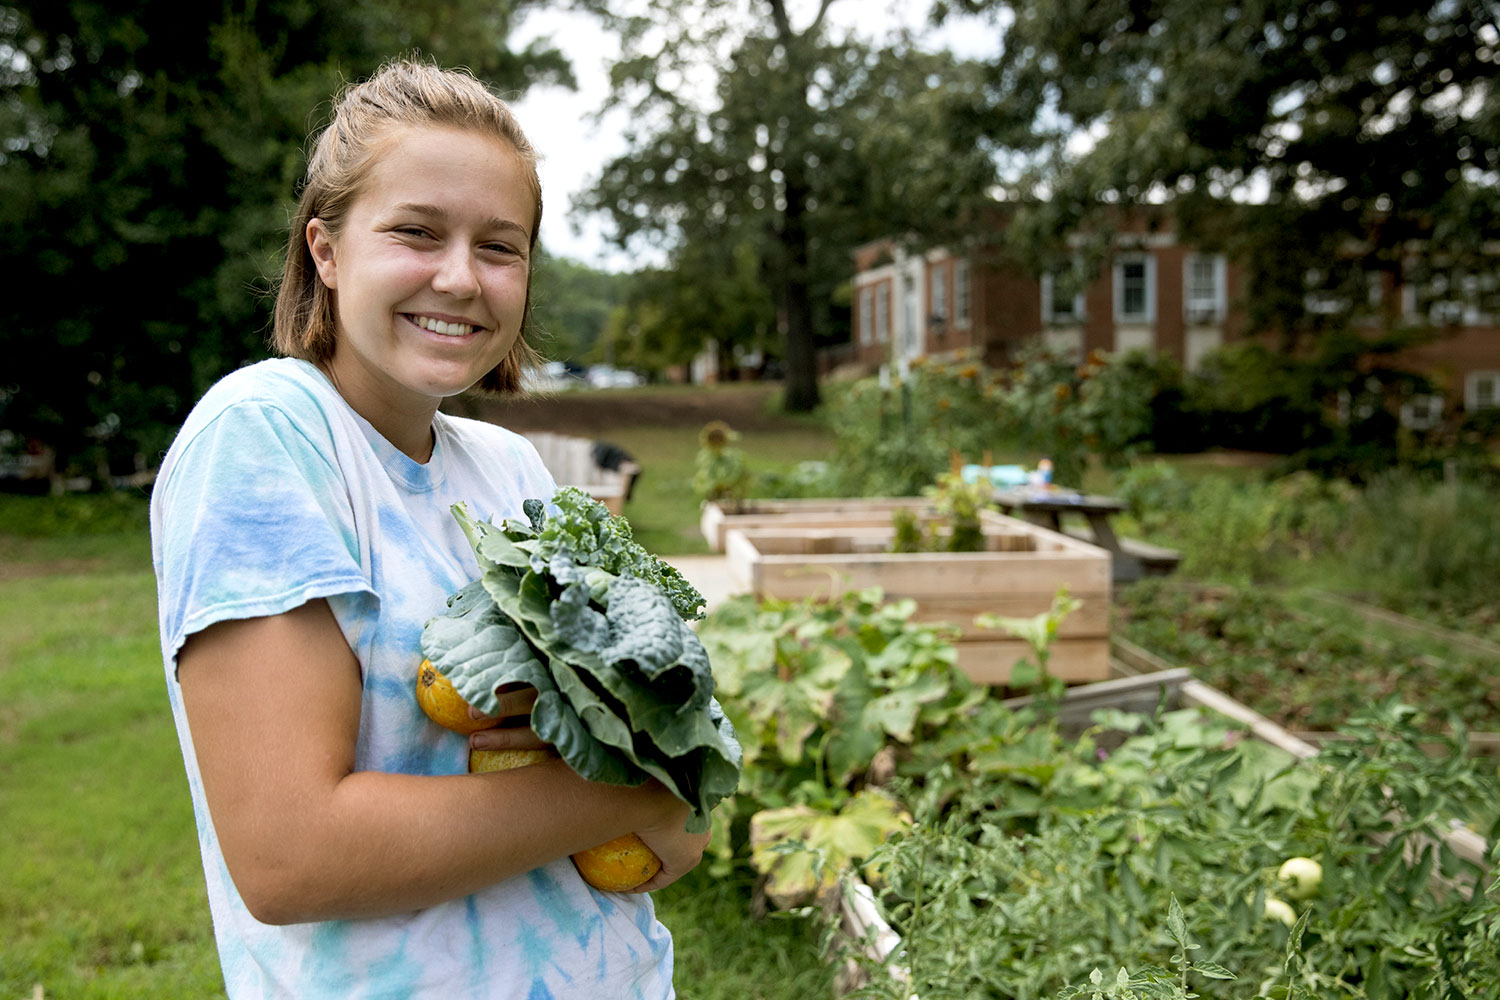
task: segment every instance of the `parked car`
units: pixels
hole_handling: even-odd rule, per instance
[[[593,365],[587,370],[586,380],[592,388],[632,388],[645,384],[645,380],[639,373],[626,369],[615,368],[613,365]]]

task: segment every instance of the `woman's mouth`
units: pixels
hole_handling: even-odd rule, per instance
[[[420,328],[441,336],[460,337],[471,334],[481,328],[476,325],[463,322],[452,322],[425,315],[415,314],[403,314],[407,319]]]

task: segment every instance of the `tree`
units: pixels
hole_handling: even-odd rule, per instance
[[[324,0],[266,0],[250,5],[179,4],[158,0],[62,0],[0,10],[0,222],[10,288],[0,312],[9,364],[0,395],[0,426],[54,447],[61,463],[87,472],[140,455],[153,465],[196,396],[223,374],[266,353],[271,281],[278,272],[290,203],[304,166],[302,146],[342,81],[365,75],[390,55],[419,48],[446,65],[466,64],[492,83],[516,90],[539,78],[570,79],[562,56],[544,48],[512,53],[503,45],[512,20],[526,0],[342,4]]]
[[[934,17],[983,11],[1006,23],[1005,52],[990,68],[986,93],[962,118],[982,125],[997,145],[1022,153],[1024,165],[998,178],[1015,210],[1011,244],[1037,258],[1083,230],[1107,235],[1110,215],[1124,205],[1156,204],[1173,213],[1185,236],[1200,245],[1223,247],[1248,265],[1252,280],[1247,299],[1253,329],[1280,332],[1290,347],[1347,329],[1353,313],[1369,308],[1368,274],[1384,273],[1389,283],[1443,281],[1500,306],[1494,257],[1485,247],[1500,231],[1500,88],[1495,85],[1500,52],[1495,0],[1441,0],[1427,5],[1384,0],[1152,0],[935,0]]]
[[[933,127],[931,90],[962,87],[970,77],[951,55],[920,53],[899,37],[880,47],[853,37],[830,39],[825,22],[831,0],[822,0],[808,24],[795,26],[784,0],[757,0],[731,5],[703,0],[650,0],[644,17],[619,20],[623,55],[612,71],[612,106],[626,107],[639,127],[626,137],[631,150],[607,164],[582,206],[609,215],[621,246],[647,239],[668,250],[673,270],[689,276],[656,305],[658,328],[689,297],[699,301],[711,324],[698,337],[728,342],[760,328],[742,309],[732,312],[740,332],[713,319],[715,297],[745,299],[733,290],[745,280],[744,254],[750,254],[768,293],[766,303],[778,327],[786,374],[785,406],[792,410],[809,410],[818,404],[815,351],[818,343],[847,340],[848,330],[832,328],[833,289],[849,277],[852,249],[863,241],[903,231],[912,217],[939,218],[950,210],[946,192],[962,186],[955,178],[986,167],[973,147]],[[721,281],[732,288],[702,295],[701,281]]]
[[[534,328],[538,334],[537,348],[550,358],[578,363],[589,356],[609,325],[610,317],[623,301],[632,281],[631,276],[601,271],[567,258],[542,255],[533,278],[532,303]]]

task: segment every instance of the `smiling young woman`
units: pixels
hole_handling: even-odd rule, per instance
[[[526,182],[527,167],[513,149],[488,136],[447,127],[409,127],[393,130],[383,143],[387,151],[372,166],[338,233],[321,218],[311,218],[306,230],[308,247],[321,282],[334,293],[337,333],[333,353],[322,365],[349,404],[401,449],[420,461],[430,449],[428,426],[442,399],[467,389],[504,360],[519,338],[526,306],[535,210]]]
[[[195,405],[163,463],[151,504],[164,668],[199,828],[208,896],[230,998],[664,998],[672,996],[672,945],[646,894],[603,894],[584,883],[568,856],[633,832],[664,862],[643,891],[666,885],[698,863],[707,838],[683,832],[686,806],[656,781],[633,789],[587,782],[558,760],[500,773],[468,774],[470,737],[430,723],[412,691],[422,628],[478,570],[473,551],[449,508],[462,500],[482,519],[524,518],[523,501],[551,496],[556,487],[527,439],[496,426],[441,413],[441,399],[472,387],[514,392],[534,356],[526,345],[530,277],[542,204],[533,151],[505,104],[469,75],[401,61],[346,91],[313,148],[277,302],[274,344],[284,356],[230,372]],[[501,699],[505,725],[484,733],[488,749],[538,749],[525,691]]]

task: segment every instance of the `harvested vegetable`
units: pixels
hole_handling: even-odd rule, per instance
[[[479,558],[481,576],[448,599],[448,612],[427,622],[420,643],[429,668],[449,682],[460,700],[490,716],[498,712],[495,689],[508,684],[529,684],[539,693],[531,715],[532,728],[584,779],[634,786],[654,777],[691,807],[687,830],[706,832],[712,808],[738,786],[742,750],[713,693],[714,682],[707,654],[686,620],[699,617],[704,598],[673,568],[653,557],[631,538],[629,525],[577,488],[559,489],[548,512],[539,499],[525,502],[529,524],[507,519],[501,525],[475,520],[462,503],[452,508]],[[615,841],[573,859],[596,888],[629,889],[651,877],[660,861],[631,834],[640,850],[632,856]]]

